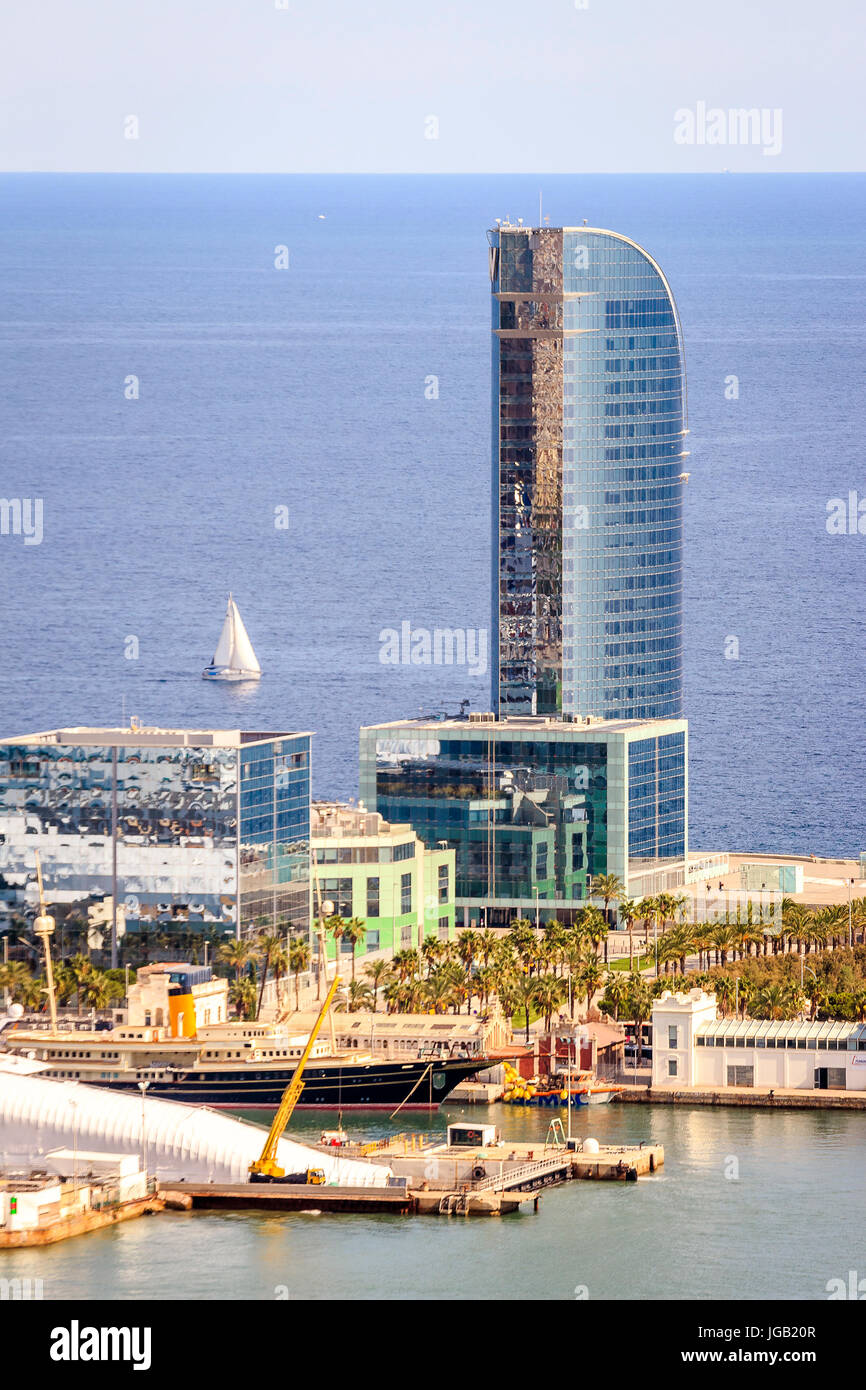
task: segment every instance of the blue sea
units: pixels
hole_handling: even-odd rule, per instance
[[[0,179],[0,412],[4,498],[43,498],[43,543],[0,535],[0,735],[64,725],[114,723],[133,713],[147,723],[313,730],[316,795],[357,793],[357,726],[470,703],[489,708],[488,679],[459,668],[381,665],[379,632],[387,626],[490,628],[489,291],[485,229],[499,216],[537,220],[539,191],[552,224],[588,222],[632,236],[660,262],[677,296],[686,340],[691,436],[686,508],[686,703],[691,739],[690,837],[694,848],[854,854],[866,846],[861,695],[864,683],[866,534],[828,535],[827,500],[865,494],[863,364],[866,341],[866,176],[709,176],[430,177],[172,176],[6,176]],[[217,641],[228,591],[234,591],[265,673],[258,686],[226,687],[199,679]],[[288,269],[275,269],[276,247],[288,248]],[[126,399],[128,378],[138,378],[138,399]]]

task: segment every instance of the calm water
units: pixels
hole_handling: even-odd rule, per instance
[[[457,669],[379,665],[379,629],[401,623],[468,628],[489,626],[489,316],[485,229],[495,216],[537,218],[536,178],[7,176],[0,181],[0,418],[4,496],[45,498],[43,545],[0,537],[0,732],[7,735],[60,724],[118,722],[123,705],[147,722],[316,730],[316,794],[347,795],[357,791],[357,726],[468,699],[487,708],[487,682]],[[686,337],[692,434],[687,496],[686,669],[692,757],[691,840],[696,847],[856,852],[866,847],[860,697],[863,682],[865,537],[826,535],[826,499],[866,487],[863,465],[866,280],[862,256],[866,177],[864,176],[544,177],[545,210],[553,222],[589,220],[635,237],[662,263],[678,299]],[[216,641],[228,588],[235,590],[266,674],[258,687],[231,689],[199,680]],[[289,246],[290,270],[273,269],[274,246]],[[126,376],[140,377],[140,399],[124,400]],[[277,506],[289,506],[289,530],[274,529]],[[425,378],[439,377],[439,399],[425,400]],[[124,659],[126,637],[138,637],[139,659]],[[725,400],[727,377],[739,378],[739,400]],[[722,655],[729,636],[739,639],[739,661]]]
[[[6,1254],[6,1277],[42,1278],[45,1298],[272,1299],[283,1285],[291,1298],[342,1299],[502,1298],[573,1299],[577,1286],[585,1286],[591,1299],[823,1299],[828,1279],[866,1273],[866,1221],[862,1201],[862,1156],[866,1114],[761,1112],[731,1109],[613,1106],[576,1118],[575,1133],[592,1133],[603,1142],[651,1140],[665,1144],[666,1162],[659,1175],[631,1184],[578,1182],[544,1193],[539,1210],[497,1220],[300,1215],[164,1214],[50,1249]],[[511,1138],[544,1138],[550,1114],[498,1106],[489,1115]],[[378,1135],[389,1127],[376,1117],[351,1117],[350,1132]],[[301,1113],[292,1131],[317,1136],[324,1120]],[[739,1179],[725,1178],[735,1158],[739,1164]],[[448,1117],[480,1113],[447,1108]]]

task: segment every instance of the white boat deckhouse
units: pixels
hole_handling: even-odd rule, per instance
[[[224,622],[218,643],[211,663],[202,673],[203,679],[230,681],[259,680],[261,676],[261,668],[257,659],[236,603],[230,593]]]

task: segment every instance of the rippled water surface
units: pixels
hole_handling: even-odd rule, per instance
[[[0,731],[5,736],[64,724],[118,722],[123,708],[150,723],[315,730],[315,792],[343,796],[357,791],[357,727],[469,699],[487,708],[487,680],[456,668],[380,665],[378,632],[406,620],[427,627],[489,627],[489,291],[485,229],[496,216],[535,216],[539,181],[528,177],[191,177],[7,176],[0,181],[0,418],[4,496],[44,498],[44,543],[0,537]],[[827,499],[866,490],[863,462],[866,275],[862,255],[866,184],[864,176],[544,177],[544,204],[552,221],[613,227],[642,243],[662,265],[678,299],[686,340],[690,393],[686,571],[686,706],[691,723],[691,834],[695,847],[855,853],[866,846],[862,720],[866,536],[826,534]],[[259,686],[225,687],[199,679],[216,643],[228,589],[234,590],[265,673]],[[275,246],[289,247],[290,270],[274,270]],[[289,530],[274,529],[275,508],[289,506]],[[128,375],[139,377],[139,400],[123,398]],[[127,637],[138,637],[139,659],[124,658]],[[424,398],[428,377],[438,376],[439,399]],[[739,642],[739,660],[724,659],[729,637]],[[728,378],[738,378],[738,400],[725,399]]]

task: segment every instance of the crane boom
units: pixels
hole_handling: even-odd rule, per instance
[[[285,1171],[276,1164],[277,1147],[299,1098],[304,1084],[303,1073],[317,1037],[340,983],[339,977],[335,975],[292,1078],[284,1093],[276,1113],[259,1159],[250,1165],[250,1174],[267,1178],[282,1178]]]

